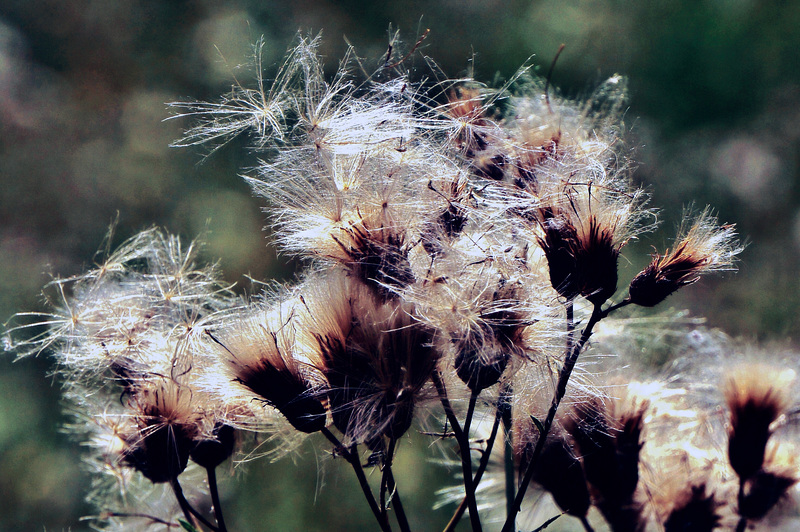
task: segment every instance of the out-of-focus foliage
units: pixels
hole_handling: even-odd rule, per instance
[[[194,1],[4,0],[0,10],[0,321],[19,310],[36,309],[39,291],[50,275],[66,277],[89,265],[111,222],[118,218],[116,242],[154,223],[190,238],[204,232],[206,258],[218,259],[230,282],[241,281],[244,273],[260,280],[291,275],[287,263],[265,245],[264,217],[237,172],[256,161],[243,155],[246,139],[237,139],[205,160],[200,153],[167,147],[190,123],[169,120],[165,102],[190,99],[209,100],[226,91],[235,78],[248,85],[253,73],[246,67],[253,41],[264,35],[265,68],[280,60],[296,32],[324,30],[323,52],[334,69],[349,40],[371,66],[385,54],[390,22],[411,45],[426,27],[432,32],[408,63],[421,77],[433,75],[421,57],[428,54],[451,76],[467,73],[483,80],[508,77],[531,55],[544,74],[560,43],[567,44],[552,78],[564,93],[579,96],[615,72],[630,77],[631,105],[626,120],[641,182],[652,184],[653,204],[665,207],[664,235],[672,233],[683,203],[714,204],[722,221],[733,222],[750,242],[737,276],[708,282],[671,300],[734,334],[772,338],[799,334],[800,276],[800,70],[800,5],[786,1],[720,0],[658,2],[606,0],[387,2],[338,1]],[[79,518],[86,510],[79,498],[88,482],[79,465],[79,448],[59,440],[57,397],[43,358],[0,364],[0,479],[4,500],[0,507],[0,529],[81,529]],[[350,487],[349,473],[329,464],[319,473],[311,453],[300,460],[304,472],[291,476],[292,463],[262,464],[248,472],[240,513],[242,529],[257,529],[260,522],[279,520],[263,513],[266,506],[281,518],[279,529],[335,530],[331,508],[342,502],[327,489],[310,512],[308,491],[324,483]],[[428,504],[429,493],[421,488],[416,504]],[[650,242],[663,248],[663,238],[657,233]]]

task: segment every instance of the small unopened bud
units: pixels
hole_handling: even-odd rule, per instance
[[[168,482],[178,477],[186,468],[191,450],[195,445],[194,441],[198,431],[197,418],[191,407],[190,395],[169,383],[143,390],[135,399],[135,406],[138,411],[135,416],[136,430],[124,437],[129,447],[125,452],[124,461],[154,483]]]
[[[487,351],[487,346],[476,347],[470,343],[458,349],[454,363],[457,375],[472,391],[479,392],[497,383],[504,371],[510,358],[510,353],[502,348],[498,348]]]
[[[210,437],[204,437],[198,440],[195,446],[190,453],[191,459],[200,466],[209,469],[215,468],[225,461],[233,452],[235,441],[235,430],[229,425],[218,423],[214,428]]]

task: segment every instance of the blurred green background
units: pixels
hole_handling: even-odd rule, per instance
[[[516,1],[485,0],[305,1],[2,0],[0,10],[0,321],[17,311],[41,309],[40,288],[53,276],[68,276],[89,267],[109,225],[118,216],[117,241],[156,223],[189,239],[204,232],[206,258],[218,259],[230,281],[292,277],[288,259],[276,256],[261,229],[267,220],[238,174],[257,160],[240,138],[203,161],[200,151],[167,147],[190,124],[183,120],[162,121],[169,115],[165,101],[215,99],[230,88],[234,76],[248,84],[251,72],[238,66],[247,62],[254,40],[265,36],[265,65],[278,63],[297,31],[324,30],[323,53],[333,69],[346,48],[345,37],[373,64],[385,53],[390,22],[411,45],[426,27],[432,30],[422,48],[452,77],[472,69],[479,80],[510,76],[529,56],[545,72],[560,43],[566,43],[552,80],[568,96],[586,95],[602,80],[618,72],[630,79],[631,98],[626,120],[639,169],[635,178],[650,188],[654,206],[662,208],[663,228],[637,250],[647,253],[651,244],[662,247],[678,222],[683,204],[714,205],[722,221],[735,223],[748,242],[738,274],[709,279],[670,299],[668,304],[706,316],[710,324],[747,339],[793,341],[800,332],[800,107],[800,3],[791,1],[721,0],[666,1],[578,0]],[[79,517],[92,511],[81,502],[90,481],[79,464],[79,445],[61,433],[57,383],[48,377],[49,362],[45,356],[16,362],[7,354],[0,364],[0,530],[85,530]],[[372,528],[371,515],[351,513],[367,507],[359,497],[341,498],[357,491],[351,471],[308,446],[296,462],[259,463],[226,487],[231,524],[238,530],[339,530]],[[420,529],[441,528],[447,516],[428,510],[433,491],[446,473],[408,452],[400,457],[412,472],[405,480],[408,503]],[[632,268],[647,258],[631,256]]]

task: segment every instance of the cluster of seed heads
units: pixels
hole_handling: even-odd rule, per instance
[[[298,282],[251,297],[237,296],[213,267],[196,266],[194,248],[154,228],[135,236],[87,274],[51,282],[48,314],[19,314],[11,334],[38,331],[18,345],[19,353],[51,351],[57,359],[66,397],[79,418],[74,425],[93,446],[92,463],[126,492],[140,477],[173,490],[176,507],[131,508],[131,497],[95,496],[101,511],[99,527],[177,524],[197,530],[227,530],[216,490],[215,469],[236,452],[250,453],[243,433],[268,433],[272,452],[287,452],[301,436],[322,433],[329,449],[352,465],[381,531],[411,529],[391,467],[398,446],[413,426],[454,447],[462,475],[461,502],[448,530],[467,512],[473,531],[483,527],[478,502],[502,454],[506,455],[508,507],[503,530],[513,530],[529,483],[548,491],[557,505],[589,531],[601,520],[619,532],[658,526],[670,531],[709,531],[721,525],[723,500],[706,478],[686,483],[666,499],[660,494],[643,498],[642,468],[652,442],[643,448],[656,397],[638,396],[623,386],[601,388],[576,364],[599,322],[626,305],[653,307],[706,272],[731,269],[739,248],[733,226],[719,225],[709,209],[687,214],[672,248],[660,253],[620,291],[618,263],[626,244],[654,226],[655,216],[643,191],[632,183],[630,155],[622,140],[625,81],[615,75],[583,103],[557,97],[525,68],[501,88],[491,89],[470,79],[418,81],[391,49],[374,75],[360,76],[365,64],[351,52],[330,81],[319,60],[317,38],[300,38],[271,82],[260,74],[261,44],[256,45],[256,88],[235,87],[217,103],[187,102],[171,104],[197,122],[176,145],[221,144],[240,134],[249,134],[261,159],[246,180],[267,205],[279,249],[304,260],[306,268]],[[740,530],[763,518],[797,480],[796,472],[778,468],[767,445],[773,426],[790,402],[774,384],[752,386],[732,377],[725,393],[730,409],[729,465],[742,482],[732,507]],[[196,466],[207,472],[214,512],[206,516],[181,486]],[[364,470],[375,469],[377,496]],[[433,78],[441,77],[432,61],[425,61]],[[667,500],[655,510],[649,502]]]

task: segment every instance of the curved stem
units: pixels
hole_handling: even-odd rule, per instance
[[[432,379],[436,388],[447,417],[451,424],[459,446],[466,500],[473,532],[481,532],[482,530],[475,497],[475,490],[472,475],[472,467],[468,433],[463,430],[455,415],[447,395],[446,387],[438,370],[434,369],[432,373]],[[471,397],[470,404],[474,407],[473,402],[473,398]],[[477,396],[476,392],[473,392],[473,396]]]
[[[503,414],[502,405],[498,403],[497,411],[491,433],[487,442],[487,446],[482,456],[474,477],[473,486],[477,487],[488,464],[495,440],[499,431],[499,427]],[[467,507],[467,497],[465,496],[462,500],[453,516],[451,518],[443,532],[452,532],[462,517]]]
[[[363,493],[367,501],[383,532],[391,532],[391,528],[387,520],[380,510],[373,494],[370,488],[357,454],[350,449],[346,448],[332,432],[327,427],[323,427],[321,431],[326,437],[352,466],[356,475]]]
[[[216,472],[216,468],[212,467],[206,468],[209,487],[214,513],[216,519],[219,532],[228,532],[224,521],[217,483]]]
[[[213,525],[201,515],[198,511],[194,509],[185,497],[177,477],[169,481],[181,509],[189,523],[196,528],[198,520],[203,526],[208,528],[214,532],[218,532],[218,528]]]
[[[588,341],[596,324],[609,313],[602,311],[600,305],[595,305],[591,316],[578,341],[569,352],[560,371],[556,391],[540,433],[533,453],[506,521],[501,532],[512,532],[516,516],[520,510],[524,496],[533,476],[538,458],[541,453],[548,434],[555,418],[559,405],[565,394],[567,385],[580,353]]]

